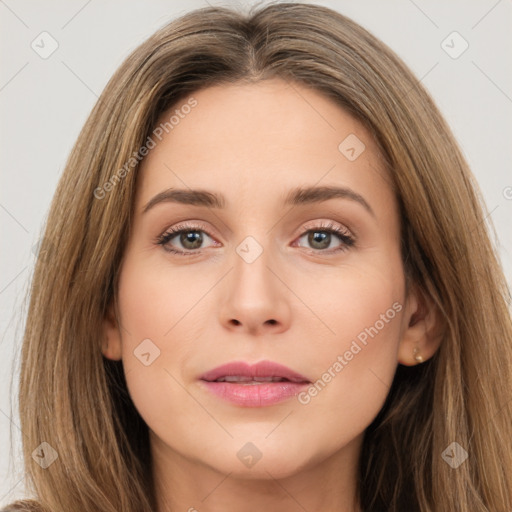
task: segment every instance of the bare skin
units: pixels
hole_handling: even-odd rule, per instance
[[[383,406],[398,364],[415,365],[413,350],[417,346],[424,360],[434,355],[440,340],[431,334],[435,318],[434,308],[412,289],[406,296],[404,272],[400,254],[400,222],[397,205],[376,146],[367,130],[331,100],[305,87],[276,79],[249,85],[221,85],[194,92],[197,104],[150,152],[142,164],[136,199],[134,221],[120,276],[118,310],[111,309],[105,321],[104,357],[123,361],[130,395],[149,428],[160,512],[238,512],[361,511],[356,489],[357,468],[364,432]],[[206,390],[199,379],[204,372],[229,361],[257,362],[263,360],[276,361],[307,377],[313,383],[322,378],[325,385],[315,392],[263,407],[244,407],[224,400]],[[205,190],[226,196],[224,209],[161,200],[142,212],[151,199],[170,188]],[[350,190],[364,199],[371,211],[351,195],[308,204],[284,205],[285,195],[297,187],[337,186]],[[160,245],[156,240],[171,227],[183,227],[203,237],[198,245],[179,234]],[[145,346],[152,362],[146,366],[133,352],[148,338]],[[240,255],[239,247],[262,253],[250,263]],[[339,150],[339,144],[352,133],[365,145],[364,151],[353,141]],[[248,454],[261,459],[249,467],[242,457]],[[343,237],[325,231],[327,225],[341,230]],[[185,256],[170,253],[169,248],[189,254]]]

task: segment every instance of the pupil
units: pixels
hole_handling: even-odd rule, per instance
[[[309,243],[314,244],[320,243],[319,244],[320,246],[314,248],[325,248],[329,247],[330,243],[330,233],[322,232],[311,232],[309,235]]]
[[[202,235],[198,232],[187,232],[181,234],[180,241],[186,249],[195,249],[200,247],[202,242]]]

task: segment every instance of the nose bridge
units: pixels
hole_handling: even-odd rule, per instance
[[[232,291],[236,296],[239,304],[254,305],[268,303],[274,293],[276,293],[275,288],[270,282],[272,275],[268,267],[271,266],[271,251],[269,247],[268,239],[262,240],[261,234],[257,240],[255,236],[250,235],[245,238],[242,241],[235,249],[236,255],[233,262]]]
[[[226,285],[227,287],[221,314],[223,323],[227,326],[237,326],[241,329],[246,329],[250,332],[257,332],[262,329],[271,328],[275,329],[284,328],[289,322],[289,306],[286,299],[286,288],[276,276],[274,267],[279,267],[277,257],[273,257],[271,238],[262,234],[254,236],[249,234],[234,249],[232,269]]]

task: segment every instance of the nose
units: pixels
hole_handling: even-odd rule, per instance
[[[268,257],[268,252],[264,250],[256,260],[249,263],[237,254],[234,258],[234,267],[226,278],[222,295],[220,312],[222,325],[227,329],[254,335],[275,334],[285,331],[289,328],[291,314],[289,301],[290,291],[286,284],[286,279],[275,261]]]

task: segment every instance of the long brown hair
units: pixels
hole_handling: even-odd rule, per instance
[[[193,11],[161,28],[126,59],[107,85],[84,126],[71,153],[51,206],[41,251],[52,256],[36,262],[22,351],[19,402],[25,467],[37,506],[18,510],[105,512],[149,512],[156,509],[147,428],[129,397],[121,363],[101,356],[102,320],[117,291],[117,277],[131,223],[138,164],[124,165],[145,143],[161,114],[198,90],[214,84],[257,81],[277,77],[312,87],[332,99],[369,128],[380,148],[399,201],[401,213],[402,249],[407,278],[435,302],[447,327],[435,357],[416,367],[399,366],[385,405],[366,432],[359,467],[358,494],[364,511],[503,512],[512,510],[512,328],[509,310],[510,296],[485,222],[487,212],[469,169],[454,138],[428,93],[402,61],[384,44],[352,20],[326,7],[297,3],[275,3],[243,13],[226,8],[210,7]],[[44,441],[58,453],[58,458],[44,470],[32,458],[33,451]],[[454,441],[469,453],[466,461],[454,469],[442,455]]]

